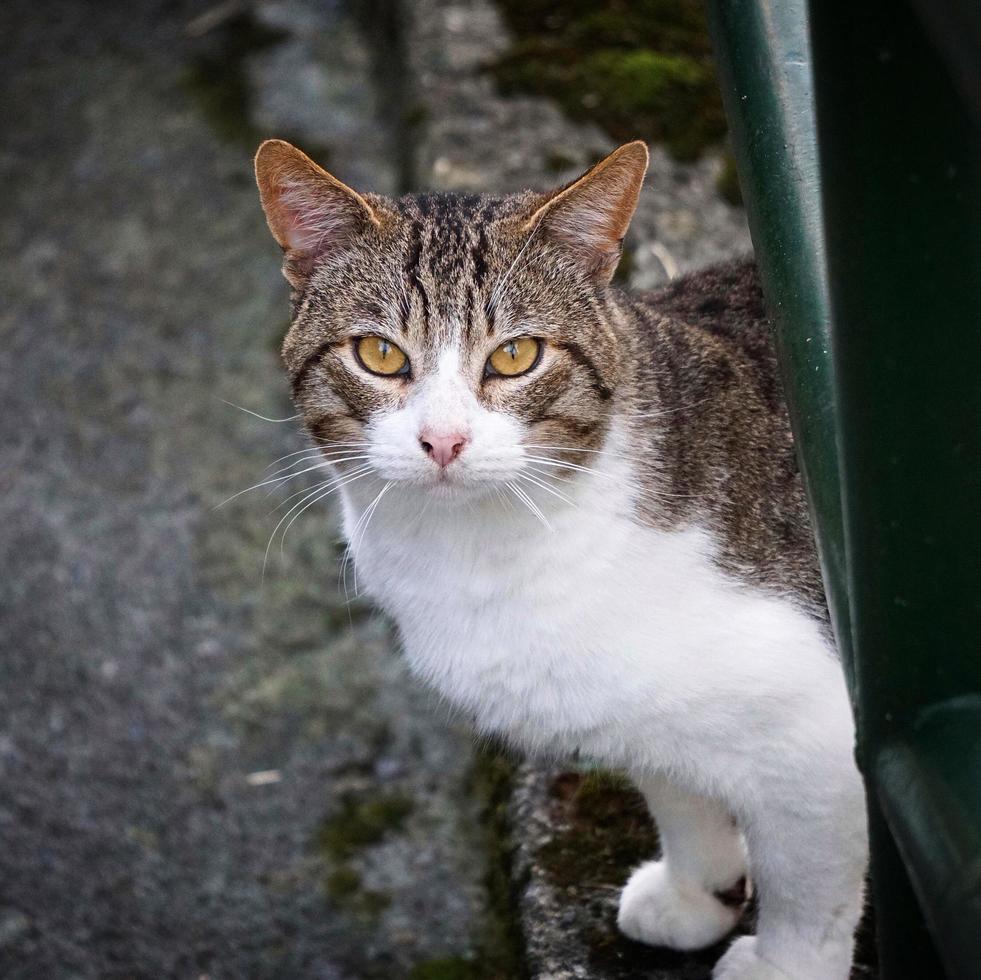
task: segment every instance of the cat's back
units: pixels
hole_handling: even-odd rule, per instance
[[[714,393],[718,395],[733,381],[732,370],[738,366],[748,369],[740,381],[751,381],[770,412],[783,417],[785,413],[777,360],[758,271],[754,262],[746,260],[709,268],[681,278],[660,289],[634,295],[633,300],[642,316],[659,321],[663,329],[646,332],[646,339],[659,359],[670,358],[677,367],[686,356],[696,362],[686,374],[687,381],[703,385],[719,383]],[[660,374],[662,387],[670,380]],[[650,366],[657,372],[657,363]]]
[[[631,316],[636,365],[631,408],[635,418],[634,431],[657,464],[651,478],[663,495],[650,512],[651,521],[697,521],[710,527],[718,540],[720,560],[744,580],[795,596],[819,615],[825,616],[823,587],[771,329],[756,266],[748,261],[719,266],[682,278],[659,290],[629,297],[626,307]]]

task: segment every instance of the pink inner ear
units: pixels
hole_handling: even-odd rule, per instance
[[[279,196],[277,208],[280,224],[280,231],[290,250],[318,252],[349,234],[354,218],[350,204],[329,185],[319,187],[308,183],[289,182],[278,186]]]
[[[602,198],[572,202],[554,216],[552,220],[552,232],[573,247],[583,251],[606,254],[618,251],[620,239],[623,233],[616,219],[615,202]]]
[[[612,171],[603,174],[574,194],[557,208],[552,220],[553,231],[573,246],[588,252],[604,254],[618,254],[620,242],[626,232],[636,199],[636,190],[629,172]]]
[[[561,190],[545,202],[531,220],[540,219],[549,235],[579,253],[589,270],[609,280],[619,259],[621,243],[637,204],[648,160],[646,148],[639,141],[621,147],[572,184]]]

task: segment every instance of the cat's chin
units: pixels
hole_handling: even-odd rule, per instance
[[[434,502],[449,505],[464,504],[469,505],[489,499],[497,499],[507,483],[502,479],[478,478],[471,476],[442,475],[431,478],[398,481],[404,489]]]
[[[436,501],[449,504],[464,503],[469,504],[492,496],[495,488],[500,485],[494,481],[454,478],[440,478],[425,482],[420,488],[426,495]]]

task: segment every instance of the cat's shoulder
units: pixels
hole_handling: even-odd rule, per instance
[[[633,300],[638,306],[679,321],[712,329],[724,335],[740,333],[744,330],[755,331],[766,325],[767,317],[764,297],[756,263],[749,258],[710,267],[685,275],[655,290],[631,293]]]
[[[720,376],[731,377],[731,368],[740,363],[770,409],[783,413],[778,365],[772,332],[757,268],[752,260],[740,260],[694,272],[653,291],[629,294],[628,303],[640,327],[641,345],[649,345],[657,363],[676,362],[685,366],[689,383],[697,384],[696,378],[715,384]]]

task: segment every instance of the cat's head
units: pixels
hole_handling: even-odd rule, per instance
[[[261,145],[256,158],[257,181],[269,227],[285,253],[284,272],[292,287],[294,317],[282,349],[297,406],[313,438],[328,451],[349,445],[352,455],[364,455],[378,476],[458,496],[502,485],[534,473],[534,457],[573,461],[602,444],[621,377],[624,353],[608,286],[620,257],[621,243],[637,203],[649,156],[640,141],[622,146],[574,182],[554,192],[491,197],[461,194],[410,196],[395,200],[353,191],[286,142],[271,140]]]

